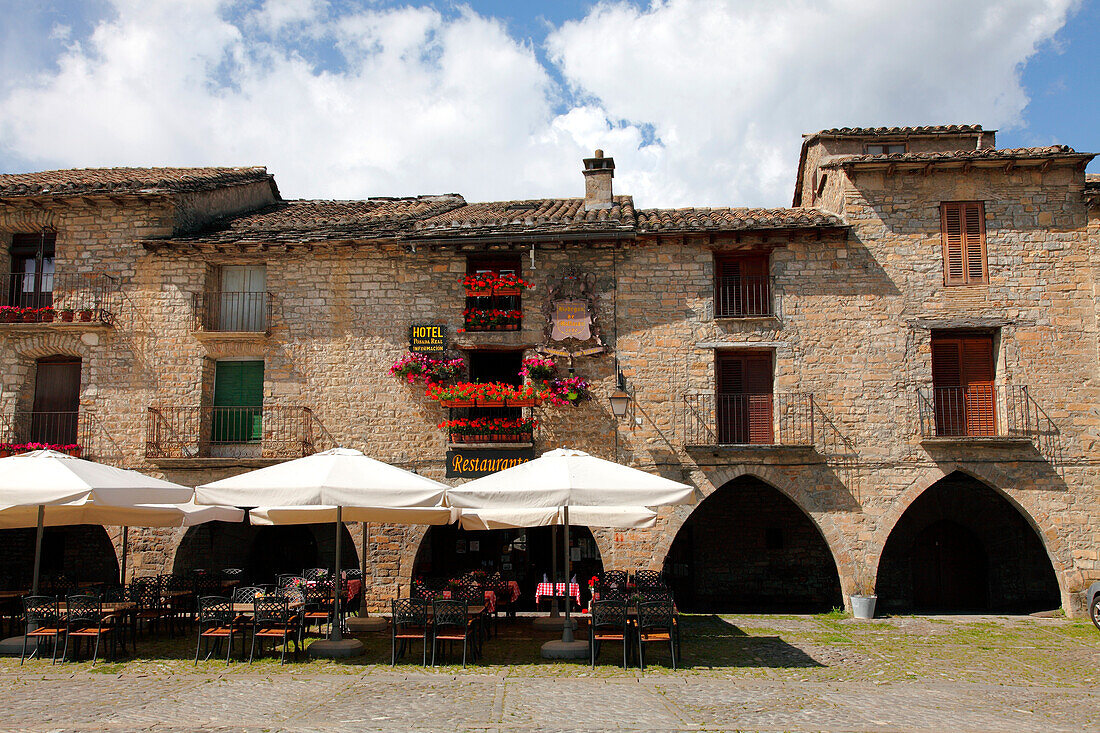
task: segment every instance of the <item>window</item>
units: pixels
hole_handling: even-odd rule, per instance
[[[942,202],[941,207],[941,230],[943,249],[945,285],[958,285],[988,283],[986,255],[984,202]]]
[[[523,378],[518,374],[522,366],[523,350],[473,350],[467,353],[469,368],[470,381],[480,383],[500,382],[517,387],[522,386]],[[521,417],[522,409],[517,407],[468,407],[467,416],[473,418],[493,418],[497,417],[514,419]]]
[[[40,308],[53,306],[53,289],[55,246],[56,235],[51,232],[13,235],[10,249],[11,267],[7,305],[22,307]]]
[[[513,294],[504,295],[495,292],[484,295],[468,295],[464,313],[465,329],[470,331],[519,330],[522,322],[521,296]],[[508,275],[521,276],[521,257],[517,255],[500,255],[496,256],[468,256],[467,261],[467,275],[489,275],[493,276]]]
[[[27,441],[63,445],[69,445],[78,443],[78,421],[81,359],[71,357],[46,357],[37,360],[33,404]]]
[[[891,143],[889,144],[867,144],[864,148],[866,154],[872,155],[895,154],[907,153],[907,145],[904,143]]]
[[[718,351],[716,355],[716,404],[719,444],[742,444],[753,443],[768,444],[774,442],[773,417],[773,370],[771,354],[766,352],[738,351]]]
[[[993,338],[991,334],[949,333],[932,335],[931,350],[936,430],[937,436],[996,436],[995,393],[994,381],[995,369]]]
[[[262,265],[257,266],[225,266],[220,269],[220,289],[217,295],[218,330],[234,332],[262,332],[268,328],[267,319],[266,268]]]
[[[745,317],[773,315],[771,299],[768,256],[763,254],[758,255],[726,256],[717,257],[715,261],[715,316],[720,318],[725,317]]]
[[[262,438],[262,418],[264,361],[217,361],[215,367],[213,398],[212,442],[216,444],[229,443],[247,443],[260,442]]]

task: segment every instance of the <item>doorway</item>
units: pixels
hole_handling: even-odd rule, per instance
[[[36,363],[35,389],[27,442],[57,445],[75,445],[78,441],[78,420],[81,362],[79,358],[64,356],[39,358]]]

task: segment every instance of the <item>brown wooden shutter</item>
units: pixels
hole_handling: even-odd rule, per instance
[[[719,353],[717,363],[716,415],[719,443],[774,443],[772,398],[773,386],[772,361],[770,354],[749,354],[733,352]]]
[[[979,336],[934,338],[932,342],[932,370],[937,434],[943,436],[962,435],[981,436],[996,435],[995,394],[995,370],[992,336]]]
[[[749,256],[727,257],[716,259],[715,306],[717,316],[742,316],[767,315],[770,311],[770,296],[768,279],[769,261],[767,255],[753,255]]]
[[[943,202],[941,206],[941,231],[945,272],[944,277],[946,285],[956,285],[987,282],[984,213],[984,204],[980,202]]]
[[[773,420],[773,378],[771,355],[760,356],[745,357],[744,365],[749,443],[774,443]]]

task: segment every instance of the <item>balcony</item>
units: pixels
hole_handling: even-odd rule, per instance
[[[815,427],[813,394],[808,393],[776,393],[772,394],[700,394],[684,395],[684,444],[689,447],[711,447],[726,446],[749,447],[791,447],[809,449],[813,447]]]
[[[0,417],[0,454],[9,455],[42,448],[48,448],[76,456],[98,460],[113,460],[117,458],[117,451],[103,429],[96,414],[90,411],[35,411],[31,412],[16,412],[11,421]]]
[[[272,312],[273,294],[269,292],[239,292],[214,291],[195,294],[193,306],[194,319],[193,330],[198,333],[231,334],[266,334],[270,328]]]
[[[923,388],[918,390],[918,404],[921,439],[931,441],[958,442],[1002,442],[1031,441],[1039,436],[1045,417],[1030,396],[1028,387],[1023,385],[972,385],[965,387],[945,387]]]
[[[215,466],[227,462],[264,465],[288,459],[306,456],[331,447],[331,439],[310,408],[299,406],[244,407],[187,407],[160,406],[148,408],[146,457],[161,465],[197,466],[205,461]]]
[[[119,308],[119,282],[116,278],[100,273],[37,273],[17,272],[8,274],[0,285],[0,324],[49,324],[64,327],[67,323],[74,327],[103,326],[113,324]]]
[[[760,318],[775,317],[777,313],[771,278],[766,276],[737,276],[716,278],[715,287],[714,309],[716,318]]]

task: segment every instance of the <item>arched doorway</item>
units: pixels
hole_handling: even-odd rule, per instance
[[[553,527],[468,531],[455,525],[429,526],[418,550],[413,570],[413,578],[444,580],[460,576],[471,570],[499,571],[505,579],[518,581],[521,591],[520,610],[534,610],[534,595],[537,584],[552,572],[553,554],[556,551],[559,575],[563,573],[564,532],[559,526],[557,546],[553,547]],[[581,586],[582,602],[587,602],[587,580],[604,569],[600,552],[590,530],[583,526],[570,526],[571,573]]]
[[[181,574],[194,569],[217,570],[229,567],[244,569],[248,582],[273,583],[277,574],[293,574],[312,567],[332,567],[335,559],[335,538],[332,524],[254,526],[247,523],[211,522],[188,529],[177,551],[173,571]],[[359,555],[346,525],[342,529],[341,565],[345,569],[359,567]]]
[[[772,612],[801,613],[826,611],[843,605],[837,568],[826,541],[812,520],[786,495],[755,477],[743,476],[724,484],[698,505],[678,532],[665,559],[665,571],[680,609],[691,612]]]
[[[45,527],[43,535],[40,577],[45,580],[64,578],[73,582],[118,583],[120,571],[115,549],[104,527],[96,525]],[[0,530],[0,587],[7,589],[31,589],[34,561],[36,528]]]
[[[879,565],[877,587],[880,609],[893,612],[934,612],[943,613],[980,612],[1026,613],[1059,607],[1060,597],[1053,567],[1037,533],[1016,508],[992,488],[961,472],[955,472],[930,487],[909,506],[889,535]]]

